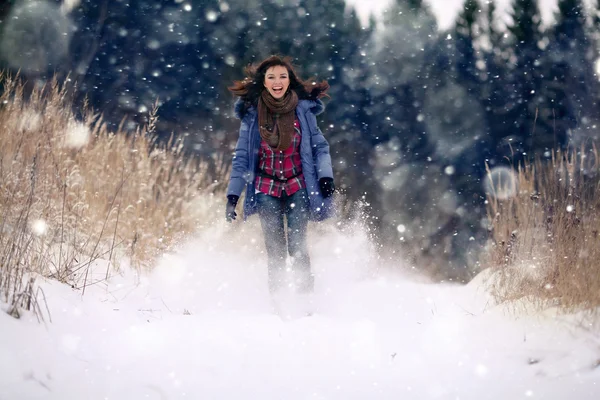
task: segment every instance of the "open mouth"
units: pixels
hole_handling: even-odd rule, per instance
[[[283,92],[283,87],[273,87],[272,90],[274,94],[282,94]]]

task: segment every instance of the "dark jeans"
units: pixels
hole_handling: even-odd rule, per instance
[[[285,269],[287,253],[292,257],[292,275],[296,277],[293,282],[297,289],[303,292],[312,291],[314,279],[311,273],[310,262],[306,240],[309,215],[309,202],[306,189],[303,189],[289,196],[284,193],[280,198],[261,193],[257,194],[257,205],[265,242],[268,259],[268,276],[269,290],[273,292],[282,286],[285,280]],[[284,216],[287,221],[287,242],[284,220]]]

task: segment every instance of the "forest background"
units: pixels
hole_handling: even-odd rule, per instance
[[[17,72],[28,81],[25,92],[33,92],[54,77],[71,83],[75,112],[83,115],[86,105],[101,113],[109,129],[127,134],[149,123],[155,103],[159,108],[153,131],[163,143],[173,139],[182,146],[184,157],[197,158],[205,162],[217,193],[227,178],[223,173],[230,161],[240,125],[231,112],[234,99],[227,89],[233,80],[243,78],[243,66],[273,54],[292,55],[302,76],[328,80],[331,86],[326,112],[320,118],[319,123],[330,144],[343,215],[350,220],[359,210],[383,255],[409,254],[413,263],[444,265],[444,277],[463,279],[479,270],[480,254],[491,234],[486,180],[491,170],[499,179],[512,179],[503,167],[516,169],[520,163],[552,159],[557,149],[572,149],[585,155],[597,138],[600,113],[597,69],[600,34],[600,1],[591,4],[576,0],[560,0],[551,24],[543,24],[537,0],[512,0],[507,21],[500,23],[494,1],[466,0],[453,25],[441,30],[428,4],[420,0],[394,0],[380,19],[362,23],[354,8],[343,0],[175,0],[99,1],[87,0],[59,2],[4,2],[0,9],[2,24],[0,47],[3,70]]]

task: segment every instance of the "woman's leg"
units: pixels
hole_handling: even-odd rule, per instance
[[[309,292],[313,290],[314,282],[314,278],[311,272],[310,260],[308,251],[307,240],[307,229],[309,218],[309,202],[306,189],[303,189],[285,198],[285,213],[287,217],[288,250],[293,262],[294,272],[298,279],[297,286],[299,291]]]
[[[272,293],[281,286],[284,275],[286,258],[286,242],[284,228],[284,209],[282,199],[264,194],[258,193],[257,198],[258,213],[261,223],[268,259],[268,281],[269,289]]]

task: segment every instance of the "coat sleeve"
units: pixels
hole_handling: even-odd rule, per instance
[[[250,128],[246,119],[243,119],[240,126],[239,137],[236,144],[234,156],[232,162],[232,168],[229,183],[227,190],[227,195],[233,195],[240,196],[247,182],[249,167],[248,169],[249,159],[249,132]]]
[[[318,126],[315,115],[311,112],[307,113],[307,114],[311,130],[311,145],[318,179],[325,177],[333,178],[333,171],[329,144]]]

